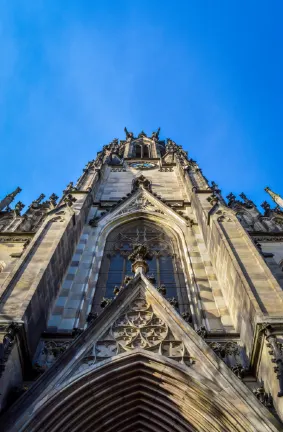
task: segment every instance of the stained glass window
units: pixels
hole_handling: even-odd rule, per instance
[[[186,302],[186,290],[183,273],[180,267],[180,261],[174,249],[174,241],[164,230],[155,224],[141,219],[137,222],[132,222],[124,225],[118,229],[114,230],[109,236],[106,243],[104,255],[99,275],[94,302],[98,308],[103,297],[112,298],[115,296],[114,291],[114,287],[123,285],[126,276],[134,277],[134,275],[131,269],[132,264],[128,258],[137,244],[143,244],[147,246],[152,258],[147,260],[149,270],[147,275],[157,289],[164,284],[166,288],[166,293],[165,297],[170,298],[174,297],[178,300],[179,304]]]

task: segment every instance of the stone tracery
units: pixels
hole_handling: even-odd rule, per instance
[[[151,305],[147,301],[143,295],[135,298],[125,313],[121,315],[96,343],[93,349],[91,361],[89,355],[86,359],[87,364],[91,364],[101,361],[118,354],[138,348],[152,351],[181,362],[189,366],[194,363],[181,340],[176,340],[167,324],[159,317],[154,312]]]

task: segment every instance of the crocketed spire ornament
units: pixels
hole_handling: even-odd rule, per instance
[[[147,246],[142,244],[135,244],[133,252],[129,255],[128,259],[132,262],[132,270],[135,274],[136,273],[141,269],[142,269],[144,273],[147,273],[149,269],[146,259],[148,260],[152,258],[152,257]]]
[[[19,187],[17,187],[14,192],[13,192],[9,194],[1,201],[0,202],[0,211],[4,209],[10,205],[15,198],[17,194],[21,192],[23,190]]]
[[[270,195],[272,199],[279,207],[283,208],[283,198],[278,194],[274,192],[268,187],[267,186],[264,190]]]

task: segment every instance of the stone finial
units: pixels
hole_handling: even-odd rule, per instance
[[[77,200],[78,199],[74,198],[71,194],[68,194],[64,199],[64,201],[68,207],[72,207],[73,205]]]
[[[251,208],[255,206],[255,205],[252,200],[248,199],[247,196],[243,193],[242,192],[239,196],[242,198],[245,204],[248,208]]]
[[[160,129],[160,127],[159,127],[156,132],[152,132],[152,136],[151,137],[154,141],[158,141],[159,137]]]
[[[266,201],[264,201],[261,205],[261,206],[264,210],[265,213],[263,214],[268,215],[268,212],[269,214],[271,208],[270,204]]]
[[[126,136],[127,141],[129,141],[133,139],[134,137],[133,132],[129,132],[126,127],[124,129]]]
[[[40,206],[40,202],[45,198],[45,195],[44,194],[40,194],[40,196],[35,200],[34,200],[30,206],[31,207],[36,209],[37,208]]]
[[[65,194],[72,192],[77,190],[78,189],[74,186],[73,182],[70,182],[66,187],[66,189],[62,192]]]
[[[269,194],[272,199],[277,205],[278,206],[282,208],[283,208],[283,198],[278,194],[277,194],[270,189],[269,187],[266,187],[264,190]]]
[[[9,194],[1,201],[0,202],[0,211],[4,209],[9,206],[16,196],[16,195],[22,191],[23,190],[19,187],[17,187],[13,192]]]
[[[58,197],[54,192],[49,198],[50,203],[52,207],[56,207],[57,203],[56,202],[58,199]]]
[[[40,203],[45,197],[45,195],[44,194],[40,194],[40,196],[33,202]]]
[[[147,137],[146,133],[142,130],[138,136],[138,138],[140,138]]]
[[[229,200],[228,205],[229,205],[233,204],[236,200],[236,196],[231,192],[229,195],[228,194],[226,198],[228,199],[228,202]]]
[[[142,272],[147,273],[149,269],[146,259],[151,259],[151,256],[148,249],[146,245],[140,244],[136,244],[134,247],[134,251],[129,255],[128,259],[133,262],[132,267],[132,271],[136,274],[140,272]]]

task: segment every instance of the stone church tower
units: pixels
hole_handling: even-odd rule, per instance
[[[269,432],[282,431],[283,407],[283,224],[282,198],[267,188],[277,207],[263,203],[264,215],[243,193],[240,200],[230,193],[226,202],[216,184],[207,180],[195,161],[171,139],[160,140],[158,131],[149,136],[142,132],[136,136],[125,128],[126,138],[122,140],[115,139],[87,164],[76,184],[69,183],[60,200],[54,193],[46,202],[41,194],[22,215],[23,205],[20,201],[12,206],[19,188],[0,201],[0,290],[1,298],[0,321],[0,371],[1,431],[103,432],[174,431]]]

